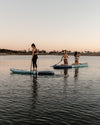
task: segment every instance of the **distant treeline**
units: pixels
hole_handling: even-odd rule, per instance
[[[20,54],[18,55],[22,54],[23,55],[24,54],[29,54],[29,52],[27,53],[26,50],[14,50],[4,49],[0,49],[0,53],[3,54]],[[30,54],[31,54],[31,53],[30,52]]]
[[[28,50],[29,51],[23,50],[14,50],[4,49],[0,49],[0,55],[8,55],[6,54],[11,55],[31,55],[32,53],[32,51]],[[45,50],[38,50],[38,54],[41,55],[62,55],[64,52],[64,50],[60,51],[54,51],[56,50],[48,52]],[[86,51],[84,52],[78,52],[82,55],[89,56],[100,56],[100,52],[96,52]],[[74,55],[74,52],[72,52],[68,50],[67,53],[68,51],[68,55]]]
[[[14,50],[4,49],[0,49],[0,54],[11,54],[11,55],[15,54],[18,55],[16,54],[21,55],[28,55],[32,54],[32,51],[28,50],[29,51],[23,50]],[[65,53],[64,52],[64,50],[60,51],[54,51],[56,50],[48,52],[45,50],[38,50],[38,54],[43,55],[49,55],[47,54],[52,55],[57,55]],[[73,54],[73,52],[69,51],[68,50],[68,54]]]

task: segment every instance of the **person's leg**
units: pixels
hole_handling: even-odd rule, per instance
[[[34,70],[38,71],[37,70],[37,59],[34,55],[33,64],[33,66]],[[36,68],[36,69],[35,69],[35,68]]]
[[[33,70],[34,72],[35,64],[35,59],[34,56],[32,60],[33,64]]]
[[[68,64],[68,59],[66,62],[67,66]]]
[[[37,57],[35,60],[35,64],[36,70],[37,72]]]

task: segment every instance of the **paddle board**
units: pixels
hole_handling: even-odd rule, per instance
[[[32,74],[35,75],[33,74],[42,75],[54,75],[54,72],[52,71],[30,71],[17,69],[12,68],[9,70],[13,73],[20,74]]]
[[[77,68],[84,67],[88,67],[88,63],[79,63],[79,65],[54,65],[53,68],[55,69],[59,69],[72,68]]]

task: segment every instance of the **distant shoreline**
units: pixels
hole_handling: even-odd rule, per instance
[[[5,55],[32,55],[32,51],[28,50],[30,51],[22,50],[12,50],[4,49],[0,49],[0,55],[4,56]],[[56,50],[48,52],[47,52],[44,50],[38,50],[38,55],[63,55],[63,54],[65,50],[59,51],[54,51]],[[96,52],[87,51],[83,52],[79,52],[81,56],[100,56],[100,52]],[[68,55],[74,55],[74,52],[73,52],[67,50]]]
[[[10,53],[0,53],[0,56],[4,56],[15,55],[31,55],[33,54],[25,53],[15,53],[17,54],[13,53],[8,54]],[[89,54],[85,53],[80,53],[80,56],[100,56],[100,53],[87,53]],[[47,54],[40,54],[40,53],[37,55],[64,55],[62,54],[51,54],[45,53]],[[67,55],[72,56],[75,54],[70,54],[70,53]]]

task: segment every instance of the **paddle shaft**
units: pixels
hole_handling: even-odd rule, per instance
[[[60,63],[61,62],[63,61],[61,60],[56,64],[54,65],[56,65]]]
[[[61,62],[63,61],[61,59],[58,63],[52,66],[50,67],[52,67],[60,63]]]
[[[32,61],[31,59],[30,71],[32,71]]]

